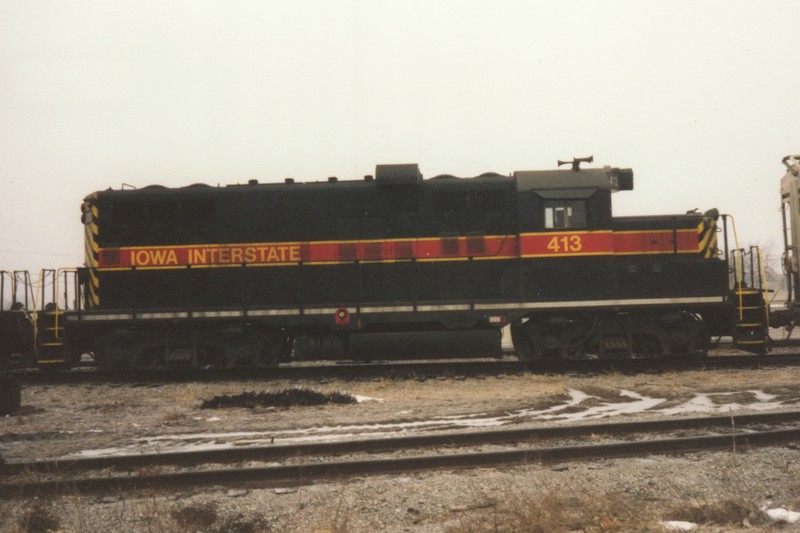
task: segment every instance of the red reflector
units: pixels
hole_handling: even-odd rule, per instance
[[[349,324],[350,318],[349,311],[345,308],[337,308],[335,315],[336,325],[345,325]]]

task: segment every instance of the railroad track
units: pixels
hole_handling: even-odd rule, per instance
[[[800,411],[736,416],[670,419],[656,421],[613,423],[560,427],[518,429],[464,433],[448,433],[420,436],[222,450],[8,463],[0,465],[0,476],[7,481],[0,484],[0,498],[85,493],[113,493],[146,489],[169,489],[222,484],[263,488],[294,486],[343,477],[417,472],[442,469],[459,469],[509,466],[661,454],[671,454],[777,445],[800,441]],[[627,440],[597,444],[567,444],[531,447],[532,441],[567,439],[595,442],[598,436],[628,436]],[[204,466],[210,464],[239,463],[246,461],[268,463],[263,466],[168,471],[165,467]],[[659,433],[703,429],[705,433],[688,437],[651,438]],[[517,446],[488,452],[452,451],[476,446],[513,444]],[[386,453],[387,457],[331,460],[332,456],[365,454]],[[400,450],[423,450],[437,448],[440,452],[398,456],[391,454]],[[103,473],[91,477],[85,474],[99,471]],[[762,426],[752,430],[741,429],[749,426]],[[282,459],[286,464],[274,465]]]
[[[677,357],[658,359],[576,360],[546,359],[531,361],[519,361],[509,358],[494,360],[448,360],[417,362],[343,363],[330,362],[323,364],[293,364],[276,368],[255,368],[251,367],[198,369],[100,369],[89,367],[60,371],[32,370],[12,372],[24,384],[187,382],[254,380],[309,380],[332,379],[420,379],[458,376],[463,377],[508,374],[579,373],[603,373],[613,371],[636,373],[705,369],[709,370],[795,366],[800,365],[800,352],[765,355],[713,355],[705,358],[689,357]]]

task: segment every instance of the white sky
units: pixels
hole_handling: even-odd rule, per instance
[[[79,204],[86,193],[123,184],[180,186],[198,182],[221,184],[258,180],[354,178],[373,173],[375,164],[418,162],[427,178],[443,172],[467,177],[484,172],[554,168],[556,160],[593,154],[597,164],[634,168],[636,190],[616,195],[616,215],[670,213],[715,207],[736,217],[741,241],[782,247],[779,188],[783,155],[800,153],[800,82],[797,2],[691,1],[359,1],[72,1],[0,0],[0,269],[72,266],[84,262]]]

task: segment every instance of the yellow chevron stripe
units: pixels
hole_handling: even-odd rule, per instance
[[[699,243],[698,247],[701,252],[703,252],[703,257],[707,259],[714,257],[717,243],[717,239],[716,230],[717,224],[712,218],[706,217],[698,226],[698,237]]]
[[[96,268],[99,262],[99,254],[100,248],[97,242],[99,234],[99,229],[98,220],[100,215],[98,207],[93,203],[89,204],[92,217],[91,222],[86,226],[85,241],[85,250],[86,264],[89,274],[89,302],[94,308],[100,305],[99,291],[100,293],[100,282],[96,272]],[[96,199],[96,193],[87,198]]]

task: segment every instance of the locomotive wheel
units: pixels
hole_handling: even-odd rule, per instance
[[[536,351],[531,333],[533,328],[530,321],[523,323],[520,321],[512,324],[510,328],[512,341],[517,357],[521,360],[531,360],[540,358]]]
[[[571,359],[582,359],[586,358],[585,342],[588,336],[584,334],[574,334],[574,333],[565,337],[565,341],[561,347],[561,357]]]
[[[679,320],[675,320],[669,325],[666,337],[666,341],[669,345],[671,353],[703,357],[707,356],[710,345],[710,336],[700,317],[686,313],[683,313]]]
[[[138,368],[151,369],[165,366],[164,355],[164,349],[160,346],[140,346],[135,351],[136,353],[134,362],[132,366]]]
[[[657,334],[653,333],[641,332],[632,336],[633,345],[631,350],[634,357],[652,358],[661,356],[664,354],[663,349],[663,343]]]
[[[224,347],[214,344],[206,344],[198,347],[198,364],[201,368],[210,367],[219,367],[232,366],[228,358]]]
[[[95,359],[98,364],[111,368],[126,368],[132,366],[130,361],[127,356],[127,351],[119,345],[112,343],[104,343],[95,353]]]
[[[288,359],[291,353],[292,341],[290,337],[281,332],[277,332],[264,335],[263,343],[260,349],[253,356],[253,364],[264,367],[277,367],[280,362]]]
[[[522,360],[548,358],[582,359],[587,357],[586,346],[593,329],[592,325],[582,321],[567,321],[563,323],[534,323],[531,319],[524,323],[520,322],[511,325],[512,342],[518,357]]]

